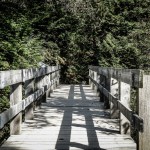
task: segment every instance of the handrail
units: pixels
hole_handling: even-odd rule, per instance
[[[129,108],[124,105],[119,99],[114,96],[105,88],[100,84],[99,84],[89,76],[89,78],[98,88],[105,96],[106,97],[107,97],[109,101],[113,103],[115,108],[119,110],[131,123],[135,129],[141,132],[143,131],[143,119],[138,116],[137,113],[135,116],[135,113]]]
[[[131,125],[138,133],[138,145],[137,143],[138,150],[144,150],[149,149],[150,145],[150,141],[149,138],[150,134],[149,130],[150,124],[150,116],[149,118],[150,110],[150,102],[149,104],[150,98],[149,100],[150,94],[150,75],[139,69],[128,69],[104,68],[97,66],[89,66],[89,84],[99,93],[101,102],[104,98],[104,106],[108,108],[109,106],[110,110],[110,114],[111,118],[118,118],[120,121],[120,133],[123,134],[130,134],[131,132],[130,133]],[[136,112],[133,112],[130,108],[130,96],[131,90],[133,87],[136,92],[136,108],[137,108]]]
[[[139,88],[141,87],[142,89],[143,84],[142,79],[144,71],[139,69],[124,69],[108,68],[103,68],[96,66],[89,66],[89,69],[96,72],[100,75],[103,75],[108,78],[108,77],[110,78],[112,77],[116,79],[131,85],[133,87]]]
[[[13,126],[10,130],[11,134],[19,134],[20,132],[20,122],[22,122],[21,112],[25,111],[25,114],[29,115],[29,113],[31,113],[31,109],[33,110],[33,105],[30,109],[30,112],[28,107],[30,107],[35,101],[40,100],[41,102],[41,96],[44,102],[44,95],[47,95],[47,92],[51,92],[48,90],[53,90],[59,83],[59,79],[60,75],[59,74],[60,66],[47,66],[49,67],[27,69],[17,70],[4,71],[0,71],[0,89],[2,89],[6,87],[6,86],[10,86],[11,88],[10,101],[10,108],[6,110],[0,114],[0,129],[2,129],[5,125],[6,124],[11,121],[12,125],[16,117],[20,114],[19,121],[16,126],[18,126],[18,129],[14,129],[14,127]],[[22,100],[22,87],[23,83],[25,87],[25,99]],[[33,115],[31,114],[30,114],[31,117]]]
[[[49,67],[35,68],[27,69],[17,70],[1,71],[0,72],[0,89],[2,89],[7,86],[22,82],[24,82],[30,79],[37,78],[37,77],[44,76],[44,75],[52,73],[58,70],[60,70],[60,66],[47,66]]]

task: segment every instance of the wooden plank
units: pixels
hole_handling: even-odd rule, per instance
[[[118,107],[118,102],[117,101],[119,97],[118,98],[119,94],[119,83],[116,79],[112,78],[111,77],[110,92],[109,96],[110,104],[110,114],[112,119],[116,119],[119,118],[119,110],[117,109]]]
[[[20,70],[11,70],[9,71],[0,71],[0,89],[2,89],[7,86],[15,84],[22,82],[22,71]]]
[[[6,123],[7,123],[19,113],[22,111],[22,102],[19,103],[14,105],[13,106],[2,113],[0,115],[0,128],[3,128]]]
[[[109,93],[107,89],[103,87],[102,90],[103,93],[108,99],[109,97],[110,91]]]
[[[106,89],[101,85],[99,84],[94,80],[90,77],[89,77],[91,80],[95,85],[99,85],[99,88],[102,93],[108,98],[109,98],[110,101],[114,102],[115,106],[120,110],[120,112],[124,114],[127,119],[131,122],[134,120],[132,120],[133,114],[132,110],[128,108],[121,102],[120,101],[120,100],[116,98]]]
[[[56,141],[58,137],[57,134],[59,133],[55,132],[55,134],[53,131],[52,136],[50,136],[47,134],[39,136],[36,136],[39,134],[31,135],[26,135],[16,136],[12,136],[10,137],[8,142],[6,143],[12,144],[24,141],[24,143],[27,142],[31,143],[32,142],[47,142],[49,141],[51,143],[56,142]],[[114,143],[112,142],[121,143],[133,143],[133,140],[128,137],[124,138],[126,137],[117,136],[119,137],[111,136],[112,137],[106,136],[98,136],[98,138],[99,138],[101,142],[105,142]],[[77,131],[78,134],[74,135],[72,135],[71,140],[78,141],[80,132],[81,131]],[[85,133],[85,135],[81,134],[82,136],[80,137],[80,141],[87,141],[87,137]],[[95,141],[95,137],[90,137],[90,139],[93,143]],[[61,136],[63,137],[66,136],[65,139],[67,139],[70,137],[66,135]]]
[[[9,138],[0,148],[0,149],[5,150],[34,150],[38,148],[43,150],[54,149],[74,149],[72,150],[79,149],[107,149],[112,148],[116,150],[121,148],[121,149],[125,148],[134,150],[136,149],[136,145],[132,139],[127,135],[118,135],[118,119],[108,119],[105,115],[105,111],[103,107],[103,103],[100,103],[98,97],[94,94],[90,94],[94,91],[89,88],[89,86],[77,85],[68,86],[64,85],[65,86],[60,86],[60,90],[54,90],[54,94],[52,94],[53,98],[49,98],[46,103],[42,104],[41,109],[36,110],[34,120],[26,120],[23,125],[22,135],[14,135]],[[81,96],[79,100],[74,99],[76,94],[80,94]],[[69,107],[59,106],[65,103],[67,105],[73,104]],[[96,107],[91,105],[93,101],[96,105]],[[64,96],[67,97],[66,100],[62,100]],[[49,107],[49,105],[53,104],[53,107]],[[86,107],[87,105],[86,103],[91,106]]]
[[[56,71],[60,70],[60,66],[50,66],[46,67],[33,69],[23,69],[23,81],[25,82],[27,80],[39,77],[52,73]]]
[[[123,115],[131,122],[133,121],[132,118],[133,114],[132,110],[127,107],[122,103],[124,102],[118,101],[118,108]]]
[[[25,81],[24,85],[25,93],[25,97],[27,97],[33,93],[34,93],[35,88],[34,87],[35,83],[34,79],[29,80]],[[34,105],[34,103],[30,103],[30,106],[29,104],[27,108],[26,106],[25,113],[25,120],[29,119],[33,119],[34,115],[33,111]]]
[[[12,108],[7,109],[7,110],[0,114],[0,128],[3,128],[6,123],[7,123],[19,113],[27,107],[32,103],[45,92],[44,88],[41,88],[41,89],[32,94],[20,102],[12,106],[10,107]]]
[[[96,66],[90,66],[89,69],[96,72],[101,75],[103,75],[108,78],[112,78],[111,77],[117,80],[119,80],[125,83],[129,84],[134,87],[138,87],[136,88],[142,87],[142,81],[143,71],[138,69],[123,69],[107,68],[103,68]]]
[[[114,110],[111,111],[116,111],[116,110],[118,107],[118,98],[117,98],[114,96],[110,94],[109,95],[109,99],[111,103],[112,101]],[[113,117],[115,118],[111,118],[114,119],[119,117]],[[117,116],[118,116],[118,115],[117,114]]]
[[[131,109],[130,108],[130,84],[127,84],[123,82],[119,82],[119,97],[120,101],[118,101],[118,107],[121,113],[120,114],[120,121],[121,119],[120,126],[120,130],[121,134],[129,134],[130,136],[130,126],[131,126],[130,122],[132,122],[132,113],[133,113]]]
[[[138,109],[139,117],[143,119],[144,123],[143,131],[139,132],[139,150],[148,150],[150,147],[150,137],[149,139],[150,135],[150,75],[144,75],[143,78],[143,88],[139,88],[138,93]]]
[[[49,66],[49,67],[32,69],[15,70],[5,71],[0,71],[0,89],[2,89],[7,86],[15,84],[21,82],[25,82],[27,80],[42,76],[46,75],[47,74],[52,73],[56,71],[60,70],[60,66]]]
[[[135,70],[133,69],[132,71],[133,75],[132,73],[133,81],[133,87],[142,88],[143,86],[143,79],[144,71],[142,70]]]
[[[20,134],[21,132],[22,115],[22,113],[21,112],[16,115],[14,114],[18,113],[17,112],[22,109],[21,105],[20,104],[22,100],[22,83],[17,83],[19,84],[11,85],[10,96],[10,108],[9,110],[12,116],[15,116],[11,122],[10,123],[10,135],[15,134]],[[14,105],[18,106],[16,107],[18,108],[13,108]]]

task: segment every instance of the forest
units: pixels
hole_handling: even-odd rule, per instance
[[[150,0],[56,0],[42,0],[0,0],[0,71],[27,68],[38,67],[40,62],[50,65],[61,65],[61,82],[68,84],[80,83],[83,81],[88,81],[87,77],[88,73],[88,65],[92,65],[104,67],[132,68],[148,70],[150,66]],[[0,112],[4,111],[9,105],[7,100],[9,88],[0,91]]]

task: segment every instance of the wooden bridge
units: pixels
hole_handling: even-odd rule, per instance
[[[126,69],[127,70],[108,68],[102,68],[95,66],[89,66],[89,85],[80,84],[78,85],[59,85],[59,78],[60,66],[53,66],[37,69],[29,69],[6,71],[0,71],[0,90],[10,85],[10,108],[0,114],[0,126],[1,130],[8,124],[10,124],[10,137],[1,145],[0,150],[55,150],[73,150],[77,149],[98,150],[149,150],[150,144],[150,111],[149,107],[150,101],[149,102],[150,94],[150,75],[146,75],[143,71]],[[130,93],[134,90],[134,98],[136,98],[136,112],[133,112],[130,108],[130,101],[133,94]],[[130,136],[133,130],[136,134],[137,139],[136,143]]]

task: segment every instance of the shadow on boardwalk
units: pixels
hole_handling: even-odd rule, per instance
[[[71,85],[68,97],[68,99],[72,105],[68,105],[69,109],[64,110],[64,113],[60,129],[58,137],[56,144],[55,149],[59,150],[61,149],[68,150],[71,148],[69,147],[74,147],[75,149],[80,148],[78,149],[95,150],[105,150],[101,148],[100,149],[99,143],[98,136],[97,138],[96,130],[102,131],[104,134],[105,130],[108,134],[109,131],[109,134],[118,133],[118,132],[119,131],[102,128],[95,127],[94,124],[92,116],[103,117],[105,118],[104,113],[104,111],[100,112],[99,110],[97,114],[90,111],[90,107],[92,107],[92,106],[84,105],[84,102],[82,104],[82,100],[83,101],[86,101],[88,105],[88,102],[82,85],[79,85],[80,93],[79,95],[81,95],[81,102],[80,100],[79,100],[75,102],[74,95],[75,97],[74,90],[75,85]],[[82,132],[80,136],[80,131],[78,131],[78,142],[72,142],[71,139],[71,135],[72,127],[78,127],[82,130],[83,127],[86,131],[87,135],[87,139],[88,143],[86,144],[82,144],[80,143],[80,139],[82,136]],[[85,124],[76,124],[72,123],[73,121],[73,114],[81,115],[85,117],[84,118]],[[95,105],[93,106],[98,109],[100,108]],[[65,137],[64,134],[64,130],[65,132]],[[92,100],[91,103],[92,104],[93,104]],[[65,106],[65,104],[62,105]],[[67,126],[67,131],[66,129]]]
[[[61,89],[56,89],[49,99],[47,99],[47,103],[43,103],[41,109],[35,111],[34,120],[27,120],[24,125],[22,135],[18,135],[13,137],[10,137],[3,147],[0,147],[1,150],[35,150],[39,149],[44,150],[74,150],[78,149],[91,150],[126,150],[132,150],[126,146],[134,143],[130,141],[129,136],[120,137],[118,130],[118,120],[110,120],[108,116],[103,108],[103,103],[101,103],[90,88],[89,86],[85,85],[65,85],[59,88]],[[117,147],[119,143],[122,147]]]

